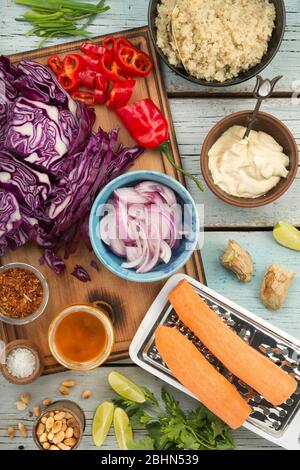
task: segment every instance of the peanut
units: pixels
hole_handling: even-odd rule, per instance
[[[71,447],[66,445],[62,442],[57,444],[61,451],[62,450],[71,450]]]
[[[62,429],[62,425],[63,425],[62,421],[55,421],[55,422],[52,428],[52,432],[55,434],[61,431]]]
[[[54,438],[54,433],[51,431],[48,433],[47,440],[52,442]]]
[[[67,429],[67,424],[63,423],[62,426],[61,430],[65,432]]]
[[[66,438],[70,438],[73,437],[74,433],[74,429],[72,427],[68,427],[66,431],[65,432],[65,436]]]
[[[65,415],[66,420],[67,419],[69,419],[73,418],[73,415],[71,413],[67,412]]]
[[[52,402],[53,401],[49,398],[47,397],[43,399],[42,404],[45,406],[49,406]]]
[[[91,394],[91,391],[87,389],[88,390],[84,390],[82,394],[82,399],[86,399],[90,398]]]
[[[30,394],[26,393],[25,394],[21,394],[20,399],[21,401],[27,405],[29,404],[30,398]]]
[[[80,430],[78,426],[77,426],[75,427],[74,428],[74,436],[77,440],[80,436]]]
[[[62,431],[60,431],[60,432],[55,435],[54,434],[53,443],[56,444],[57,444],[63,441],[64,441],[65,437],[65,433]]]
[[[51,416],[50,415],[47,419],[46,424],[45,422],[46,428],[46,430],[49,432],[52,428],[54,424],[54,418]]]
[[[45,424],[41,422],[40,422],[37,427],[37,431],[36,432],[37,436],[41,436],[45,431]]]
[[[56,414],[55,413],[54,420],[57,421],[61,421],[65,418],[65,414],[62,410],[62,412],[60,412]]]
[[[74,418],[72,418],[67,421],[67,426],[70,427],[74,428],[75,427],[78,425],[77,420]]]
[[[68,438],[64,440],[64,444],[71,447],[75,447],[74,446],[76,443],[77,442],[75,438],[71,437],[73,438]]]
[[[70,380],[68,381],[66,381],[62,382],[62,386],[67,387],[73,387],[77,385],[78,384],[74,381]]]
[[[62,385],[59,388],[59,392],[63,395],[69,395],[70,392],[68,388]]]
[[[7,429],[7,436],[11,439],[13,439],[15,435],[15,431],[13,427],[11,426],[10,425]]]
[[[45,444],[44,442],[42,447],[44,448],[42,449],[49,450],[50,446],[50,443],[49,442],[45,442]]]
[[[56,450],[54,451],[59,450],[60,450],[58,446],[57,448],[57,446],[52,444],[49,448],[49,450]]]
[[[20,433],[22,437],[27,437],[28,435],[27,429],[26,428],[24,424],[22,423],[18,423],[18,428]]]
[[[38,406],[36,407],[34,407],[33,410],[34,415],[37,417],[40,415],[41,411],[40,407]]]
[[[45,416],[44,415],[41,419],[41,423],[45,424],[47,420],[47,417]]]
[[[16,405],[16,409],[17,407],[18,411],[23,411],[27,408],[27,404],[23,402],[20,400],[19,400],[15,403]]]
[[[47,433],[45,432],[43,433],[39,436],[39,441],[40,443],[44,443],[47,442]]]

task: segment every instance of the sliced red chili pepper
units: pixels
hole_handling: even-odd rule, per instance
[[[54,54],[49,57],[47,62],[49,67],[53,72],[55,75],[59,75],[63,70],[63,65],[58,55],[56,54]]]
[[[126,81],[115,83],[111,89],[107,100],[106,105],[109,109],[116,109],[125,106],[129,101],[132,95],[133,91],[136,81],[134,80],[126,80]]]
[[[100,58],[91,57],[87,55],[83,55],[85,56],[82,56],[83,62],[84,60],[85,67],[96,72],[99,71],[99,67]]]
[[[93,106],[95,103],[95,97],[94,93],[90,92],[80,91],[74,91],[71,95],[74,100],[83,102],[84,103],[88,106]]]
[[[78,89],[80,85],[80,81],[79,76],[78,74],[69,74],[65,72],[62,72],[58,77],[59,82],[66,91],[73,91]]]
[[[100,71],[104,76],[107,80],[115,82],[122,81],[126,80],[127,78],[123,72],[122,68],[118,65],[114,59],[110,54],[107,53],[100,57],[99,65],[100,67]]]
[[[125,46],[125,47],[120,48],[116,57],[116,61],[121,68],[125,74],[132,76],[145,77],[151,72],[153,64],[151,58],[147,54],[142,51]]]
[[[100,45],[94,44],[88,41],[81,44],[80,49],[83,53],[90,57],[94,58],[98,58],[96,57],[103,54],[106,52],[106,48]]]
[[[110,36],[102,40],[102,46],[108,51],[113,52],[114,47],[116,40],[117,39],[113,36]]]
[[[128,40],[126,38],[122,37],[121,37],[117,39],[116,39],[114,43],[113,50],[115,56],[116,56],[119,50],[123,47],[130,47],[134,49],[135,49],[134,45]]]
[[[95,103],[100,104],[104,103],[106,99],[107,95],[108,87],[108,82],[105,77],[101,74],[97,74],[95,80],[95,92],[94,90],[95,96]]]
[[[70,54],[66,55],[63,61],[63,64],[64,72],[69,75],[78,73],[85,68],[85,64],[82,58],[83,57],[78,54]]]
[[[95,80],[97,72],[93,70],[86,68],[88,69],[83,70],[79,72],[79,78],[82,85],[88,88],[94,89],[95,85]]]

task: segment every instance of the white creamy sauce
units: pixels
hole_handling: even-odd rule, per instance
[[[281,178],[286,178],[288,174],[289,157],[283,153],[283,148],[277,143],[275,139],[268,134],[264,132],[251,131],[248,139],[242,139],[247,128],[240,126],[233,126],[226,131],[215,143],[208,152],[209,162],[209,167],[214,183],[219,186],[222,190],[231,195],[244,198],[255,198],[265,194],[278,184]]]

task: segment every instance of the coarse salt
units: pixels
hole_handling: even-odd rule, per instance
[[[20,379],[28,377],[35,371],[37,365],[36,363],[36,359],[33,353],[29,349],[25,348],[16,348],[9,353],[6,360],[6,366],[9,373],[13,376]]]

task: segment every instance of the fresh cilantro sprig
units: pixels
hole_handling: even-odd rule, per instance
[[[121,399],[115,400],[115,404],[126,411],[130,419],[131,426],[134,428],[143,428],[147,431],[148,437],[140,440],[134,440],[128,443],[128,448],[132,450],[174,450],[178,449],[191,450],[232,450],[234,446],[230,431],[227,425],[214,415],[201,404],[194,410],[185,412],[180,408],[179,403],[165,388],[162,389],[161,396],[161,404],[150,390],[144,387],[146,401],[140,404]]]

